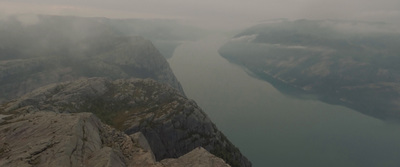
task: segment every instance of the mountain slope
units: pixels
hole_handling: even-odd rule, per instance
[[[400,58],[399,52],[400,34],[395,26],[383,23],[353,22],[325,20],[323,21],[303,20],[285,21],[255,26],[244,31],[236,36],[222,47],[219,51],[221,55],[230,61],[246,68],[254,75],[271,83],[281,91],[294,95],[313,94],[323,101],[334,104],[338,104],[347,106],[365,114],[382,119],[400,119],[400,84],[400,69],[398,65]]]
[[[24,23],[13,17],[1,22],[0,27],[0,102],[20,96],[38,87],[53,83],[77,79],[83,77],[108,77],[112,79],[129,78],[151,78],[161,82],[169,84],[183,93],[183,89],[175,77],[166,60],[153,45],[151,42],[140,37],[130,37],[117,30],[110,25],[103,23],[102,19],[55,16],[38,16],[37,21],[33,24],[25,25]]]
[[[217,156],[223,159],[232,166],[251,166],[251,163],[240,152],[216,127],[210,120],[206,114],[197,106],[195,102],[186,98],[175,89],[167,85],[158,83],[153,80],[148,79],[144,80],[139,79],[119,80],[114,81],[102,78],[90,78],[50,85],[45,87],[40,88],[18,99],[3,104],[0,108],[0,112],[5,115],[30,112],[45,111],[53,111],[59,113],[69,113],[92,112],[106,123],[123,131],[129,135],[140,131],[146,137],[155,156],[157,161],[167,158],[176,158],[183,155],[196,148],[202,147]]]

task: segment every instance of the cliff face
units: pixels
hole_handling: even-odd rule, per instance
[[[12,18],[0,21],[0,102],[12,99],[18,97],[39,87],[58,82],[73,80],[83,77],[107,77],[112,79],[131,78],[150,78],[170,85],[183,93],[182,87],[177,80],[165,59],[153,45],[150,41],[146,40],[141,37],[135,37],[129,36],[117,30],[110,25],[105,23],[101,19],[89,18],[38,16],[37,21],[33,24],[26,25],[17,18]]]
[[[176,164],[190,166],[213,166],[218,167],[229,166],[221,159],[214,156],[203,149],[196,149],[185,155],[177,159],[170,159],[160,162],[156,162],[153,154],[149,146],[145,137],[139,132],[129,136],[104,124],[91,113],[63,114],[39,111],[32,113],[7,117],[5,121],[1,123],[0,130],[0,137],[2,141],[0,144],[0,166],[82,166],[137,167],[147,166],[152,167],[172,167]]]
[[[154,153],[154,159],[158,161],[168,158],[179,158],[175,160],[165,160],[155,165],[163,165],[190,164],[190,160],[196,159],[197,155],[206,158],[197,164],[221,164],[219,159],[211,155],[208,151],[221,158],[233,166],[251,166],[251,164],[240,152],[216,127],[194,102],[185,97],[181,86],[175,77],[166,61],[151,42],[140,37],[129,36],[131,31],[125,29],[135,27],[131,22],[128,27],[118,24],[126,21],[113,21],[102,18],[86,18],[55,16],[36,16],[33,22],[25,22],[16,17],[0,20],[0,104],[0,115],[13,115],[7,118],[13,121],[3,121],[0,126],[3,130],[1,136],[6,139],[8,144],[1,145],[1,156],[10,159],[0,164],[6,166],[11,165],[15,166],[33,164],[48,166],[67,164],[74,166],[82,164],[92,166],[108,164],[108,166],[127,166],[143,160],[131,160],[131,137],[115,132],[117,137],[108,135],[108,130],[91,116],[76,113],[93,113],[105,123],[129,135],[141,132],[147,139],[149,146]],[[35,151],[27,153],[31,149],[19,145],[18,140],[25,142],[31,141]],[[147,159],[137,166],[147,166],[155,161],[147,161],[150,156],[146,154]],[[62,117],[74,124],[65,123],[65,128],[60,124]],[[22,129],[16,135],[11,129]],[[60,159],[50,156],[54,151]],[[46,120],[54,120],[50,125]],[[40,134],[27,133],[27,130]],[[131,78],[149,78],[144,80]],[[127,149],[122,143],[128,143]],[[47,128],[54,131],[50,132],[45,130]],[[95,143],[87,142],[88,138]],[[29,135],[35,136],[27,139]]]
[[[58,113],[70,113],[91,112],[98,116],[104,122],[123,131],[128,135],[140,132],[146,137],[152,150],[153,150],[156,160],[161,160],[167,158],[177,158],[200,146],[217,156],[223,159],[229,164],[233,166],[251,166],[251,164],[240,152],[216,127],[202,110],[198,107],[194,101],[189,100],[176,90],[167,85],[158,83],[153,80],[148,79],[144,80],[139,79],[119,80],[113,81],[102,78],[90,78],[50,85],[45,87],[40,88],[20,98],[4,104],[0,107],[0,111],[5,115],[42,111],[52,111]]]

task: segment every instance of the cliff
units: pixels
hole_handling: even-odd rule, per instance
[[[10,115],[36,112],[41,111],[50,111],[58,113],[71,113],[92,112],[104,122],[124,132],[129,135],[140,132],[146,137],[157,161],[167,158],[177,158],[199,147],[202,147],[211,153],[221,158],[232,166],[251,166],[251,163],[240,152],[216,127],[210,120],[206,114],[198,107],[194,101],[188,99],[175,89],[165,84],[161,84],[150,79],[138,79],[118,80],[114,81],[103,78],[89,78],[55,84],[40,88],[17,99],[3,104],[0,108],[2,115]]]
[[[139,167],[143,166],[156,167],[171,167],[179,165],[192,166],[211,166],[220,167],[229,166],[223,160],[216,157],[201,148],[196,149],[177,159],[170,159],[156,162],[153,154],[149,146],[145,137],[139,132],[129,136],[109,126],[104,124],[91,113],[65,114],[50,112],[39,111],[37,112],[7,117],[5,121],[1,123],[0,130],[0,137],[2,141],[0,144],[0,166],[8,167],[17,166],[89,166],[128,167]]]
[[[1,158],[6,157],[7,162],[1,161],[1,165],[25,166],[29,164],[45,166],[61,165],[72,166],[86,165],[91,166],[108,164],[108,166],[131,165],[130,137],[118,132],[118,136],[127,141],[129,150],[114,144],[121,145],[120,139],[104,133],[104,127],[91,115],[82,115],[76,113],[93,113],[103,122],[129,135],[140,133],[145,136],[153,153],[158,165],[171,166],[190,164],[194,159],[201,158],[195,165],[224,164],[212,154],[220,157],[232,166],[251,166],[251,164],[240,152],[216,127],[194,101],[187,99],[180,84],[175,77],[166,60],[148,39],[131,35],[145,31],[136,29],[135,20],[112,20],[104,18],[85,18],[65,16],[48,16],[40,15],[21,19],[19,15],[0,20],[0,118],[4,116],[13,121],[2,121],[0,128],[4,128],[1,139],[7,139],[7,144],[1,145]],[[58,124],[60,113],[66,120],[78,125],[65,123],[65,129]],[[30,152],[31,148],[19,146],[21,142],[33,143],[32,147],[39,147]],[[157,38],[161,36],[163,41],[169,41],[171,33],[151,36]],[[159,29],[155,26],[146,30],[147,35]],[[23,129],[16,134],[8,129]],[[88,137],[97,143],[86,143]],[[58,155],[63,155],[67,152],[68,156],[57,159]],[[55,140],[47,136],[55,132]],[[147,166],[154,162],[145,160],[147,164],[140,164]],[[46,128],[50,130],[59,129],[59,131],[48,132]],[[44,120],[56,120],[50,124]],[[49,157],[53,153],[57,153],[57,157]],[[27,140],[28,135],[34,136]],[[169,158],[179,158],[174,161]],[[68,138],[67,142],[61,139]],[[107,141],[103,140],[105,134]],[[91,134],[85,133],[92,130]],[[34,121],[40,119],[39,123]],[[13,124],[18,122],[24,124]]]

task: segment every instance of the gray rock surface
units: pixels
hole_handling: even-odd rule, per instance
[[[18,99],[3,104],[0,108],[0,114],[8,115],[11,114],[20,114],[41,111],[51,111],[59,113],[69,113],[92,112],[104,122],[124,132],[129,135],[139,132],[143,133],[147,140],[151,149],[154,153],[155,159],[159,161],[166,158],[177,158],[199,147],[202,147],[213,154],[223,159],[232,166],[251,166],[251,164],[229,140],[222,134],[193,100],[189,100],[175,89],[165,84],[161,84],[151,79],[138,79],[118,80],[114,81],[102,78],[90,78],[50,85],[45,87],[40,88]],[[112,152],[105,150],[101,157],[108,155],[113,156]]]
[[[119,132],[119,136],[114,134],[110,128],[100,122],[94,115],[89,113],[69,114],[60,114],[53,112],[36,112],[34,113],[13,116],[0,125],[0,138],[2,139],[0,157],[0,166],[79,166],[83,165],[96,164],[100,166],[125,166],[125,160],[119,147],[121,139],[125,134]]]
[[[61,114],[53,112],[43,112],[42,111],[27,114],[10,116],[0,127],[0,138],[2,142],[0,144],[0,166],[9,167],[16,166],[20,167],[27,166],[93,166],[116,167],[140,167],[144,166],[157,167],[171,167],[177,164],[183,164],[186,166],[229,166],[222,160],[214,156],[203,149],[197,149],[177,159],[169,159],[162,162],[163,163],[156,162],[153,154],[149,147],[147,142],[143,135],[139,132],[129,136],[104,124],[91,113],[65,114]]]
[[[208,151],[201,147],[199,147],[188,153],[176,159],[166,159],[161,161],[161,162],[164,166],[179,167],[183,167],[194,166],[203,167],[208,166],[223,167],[230,166],[227,164],[221,159],[209,153]]]

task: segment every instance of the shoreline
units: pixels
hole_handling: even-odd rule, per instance
[[[366,107],[362,107],[365,106],[357,103],[347,102],[347,103],[343,101],[343,97],[339,97],[331,96],[321,93],[319,93],[316,91],[312,92],[306,91],[293,85],[284,82],[274,77],[264,73],[260,72],[256,73],[252,72],[254,74],[249,75],[256,78],[260,79],[269,83],[277,89],[277,90],[286,95],[301,99],[312,100],[316,100],[332,105],[337,105],[346,107],[350,109],[352,109],[364,115],[378,119],[384,121],[390,121],[399,122],[400,118],[388,118],[383,115],[375,114],[378,112],[373,112],[375,111],[370,108]]]
[[[263,81],[269,83],[284,95],[290,96],[301,99],[312,100],[316,100],[332,105],[336,105],[343,106],[356,111],[364,115],[378,119],[383,121],[387,121],[400,122],[400,118],[394,117],[391,118],[386,116],[384,112],[376,112],[373,108],[366,106],[361,103],[356,103],[349,101],[347,102],[341,99],[348,99],[342,96],[337,96],[327,95],[326,93],[322,93],[315,90],[306,91],[294,85],[287,83],[268,74],[267,73],[258,71],[259,70],[249,68],[245,66],[230,59],[229,56],[223,56],[220,52],[220,56],[227,60],[231,63],[242,67],[245,72],[250,76]]]

